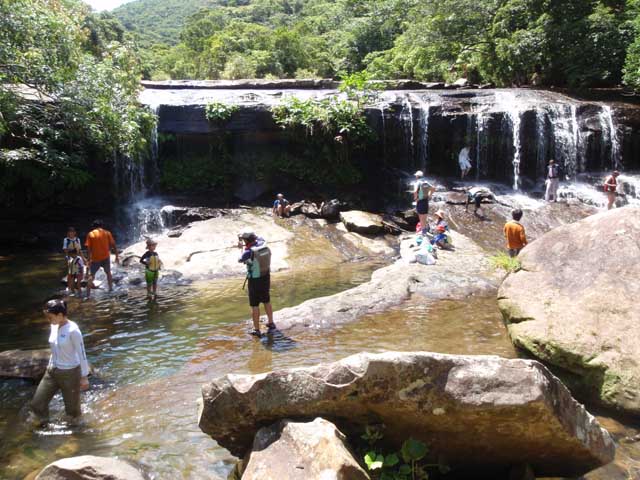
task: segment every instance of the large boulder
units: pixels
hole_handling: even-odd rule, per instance
[[[603,403],[636,414],[640,413],[640,305],[640,243],[640,207],[625,207],[589,217],[578,222],[554,229],[526,247],[519,256],[523,269],[507,278],[499,290],[499,303],[514,343],[544,361],[579,377],[579,384]]]
[[[178,271],[188,280],[234,275],[241,276],[246,272],[246,267],[237,261],[241,251],[237,248],[238,234],[245,230],[252,230],[258,235],[266,239],[272,251],[272,271],[282,270],[289,267],[288,260],[289,244],[293,239],[291,231],[278,225],[271,216],[263,214],[259,210],[253,211],[234,210],[218,217],[194,223],[177,239],[167,234],[153,236],[158,242],[157,251],[163,263],[163,272],[161,278],[170,270]],[[146,249],[146,243],[142,241],[127,248],[123,254],[123,258],[142,256]],[[136,265],[135,259],[131,262]]]
[[[275,321],[280,329],[285,329],[298,325],[317,327],[324,327],[342,324],[356,320],[365,315],[379,313],[401,304],[415,294],[423,297],[420,302],[435,302],[446,299],[464,299],[471,295],[494,295],[501,279],[490,264],[485,251],[468,238],[455,232],[451,232],[456,251],[440,251],[437,264],[429,266],[409,262],[410,256],[415,258],[412,247],[415,243],[415,235],[409,235],[401,240],[400,252],[403,258],[388,266],[377,270],[372,275],[371,280],[358,286],[333,295],[310,299],[296,306],[285,308],[275,312]],[[370,240],[353,233],[345,234],[345,240],[361,248],[366,248],[378,255],[388,255],[390,247],[382,237]]]
[[[384,227],[383,224],[383,218],[379,215],[367,212],[355,210],[343,212],[340,213],[340,219],[349,231],[364,234],[377,234],[382,232]]]
[[[11,378],[25,378],[37,380],[43,377],[50,358],[50,349],[38,349],[36,350],[9,350],[0,352],[0,377]]]
[[[329,479],[342,480],[369,480],[368,476],[351,453],[345,441],[345,436],[330,422],[321,418],[317,418],[311,422],[297,422],[282,420],[269,427],[260,428],[255,436],[252,449],[245,459],[242,480],[325,480]]]
[[[126,462],[112,458],[85,455],[81,456],[62,459],[50,464],[39,473],[35,480],[144,480],[145,477],[135,468]]]
[[[434,455],[442,455],[453,468],[484,473],[501,470],[508,466],[530,464],[537,476],[577,476],[610,462],[614,456],[614,445],[609,435],[583,407],[573,399],[567,388],[540,363],[528,360],[509,360],[493,356],[457,356],[422,352],[412,353],[387,352],[382,354],[361,353],[331,364],[273,372],[257,375],[227,375],[204,386],[199,425],[202,430],[235,455],[242,456],[247,452],[258,429],[282,418],[305,418],[319,416],[329,419],[348,435],[359,435],[366,425],[383,423],[386,427],[384,438],[391,448],[397,448],[410,436],[427,443]]]

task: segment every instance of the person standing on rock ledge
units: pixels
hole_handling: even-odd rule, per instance
[[[253,330],[251,334],[258,337],[261,337],[260,324],[260,311],[259,307],[260,303],[264,304],[265,312],[268,318],[267,328],[269,332],[276,329],[273,319],[273,311],[270,299],[270,270],[271,252],[263,238],[259,237],[252,231],[244,231],[238,237],[239,240],[238,245],[243,250],[238,262],[244,263],[247,267],[247,271],[248,291],[249,301],[252,311]]]
[[[434,186],[424,179],[424,175],[422,171],[418,170],[414,175],[416,179],[414,189],[413,196],[416,203],[416,210],[418,214],[420,223],[422,229],[421,232],[424,237],[428,231],[428,224],[427,217],[429,210],[429,201],[432,195],[435,190]]]
[[[547,171],[545,199],[548,202],[552,201],[557,202],[557,192],[559,185],[559,175],[560,177],[559,166],[555,162],[555,160],[551,159],[548,164]]]
[[[506,223],[504,227],[504,233],[507,245],[508,252],[510,257],[516,257],[528,242],[526,236],[524,226],[520,223],[523,213],[520,209],[512,210],[512,220]]]
[[[618,185],[617,178],[620,174],[618,170],[612,172],[612,174],[605,179],[604,190],[607,195],[608,202],[607,207],[608,210],[611,210],[614,206],[616,198]]]

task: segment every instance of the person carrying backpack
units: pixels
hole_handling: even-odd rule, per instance
[[[260,303],[264,304],[265,312],[268,318],[267,328],[269,332],[277,328],[273,321],[273,311],[270,299],[270,272],[271,252],[264,239],[258,236],[252,231],[244,231],[238,237],[238,246],[243,249],[242,253],[238,261],[245,264],[247,268],[247,276],[249,303],[251,307],[253,324],[254,330],[250,333],[258,337],[262,335],[260,329],[260,311],[259,307]]]

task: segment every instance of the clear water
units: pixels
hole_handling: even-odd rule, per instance
[[[70,298],[70,316],[83,330],[89,358],[98,373],[92,381],[92,389],[83,396],[84,424],[78,427],[69,427],[61,420],[63,408],[60,397],[52,403],[52,426],[32,432],[19,421],[20,410],[32,397],[35,386],[25,381],[0,381],[0,479],[21,479],[60,457],[84,454],[116,456],[136,461],[157,479],[224,479],[232,466],[233,458],[197,427],[197,406],[201,385],[226,373],[253,373],[336,360],[361,351],[418,350],[466,354],[494,354],[512,358],[516,355],[505,330],[494,297],[426,304],[417,296],[397,308],[331,330],[299,327],[284,332],[284,337],[271,343],[248,336],[248,305],[241,278],[228,278],[178,286],[162,286],[157,302],[148,302],[143,288],[117,289],[111,296],[101,292],[88,301]],[[40,312],[43,300],[58,289],[62,260],[61,256],[22,254],[0,258],[0,283],[6,295],[0,309],[4,334],[0,339],[0,348],[44,348],[49,329]],[[369,280],[371,272],[386,261],[372,258],[359,262],[340,262],[333,258],[311,271],[307,265],[274,275],[272,291],[275,309],[346,289]],[[589,479],[628,478],[622,474],[635,464],[637,446],[623,441],[638,432],[625,423],[607,419],[617,430],[621,446],[618,463],[594,473]],[[313,245],[302,244],[291,250],[297,255],[315,253]],[[479,228],[478,234],[490,234]]]

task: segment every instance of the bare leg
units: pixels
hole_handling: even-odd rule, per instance
[[[259,306],[255,306],[257,307],[252,307],[252,318],[254,329],[254,330],[259,331],[260,331],[260,323],[259,325],[260,313]]]
[[[273,318],[273,309],[271,303],[267,303],[265,304],[264,305],[266,314],[268,318],[268,325],[274,325]]]
[[[113,284],[112,275],[110,270],[110,268],[108,272],[106,272],[108,283],[109,288],[109,292],[111,292],[113,288]]]
[[[426,233],[428,227],[427,218],[427,214],[419,214],[419,219],[423,233]]]

